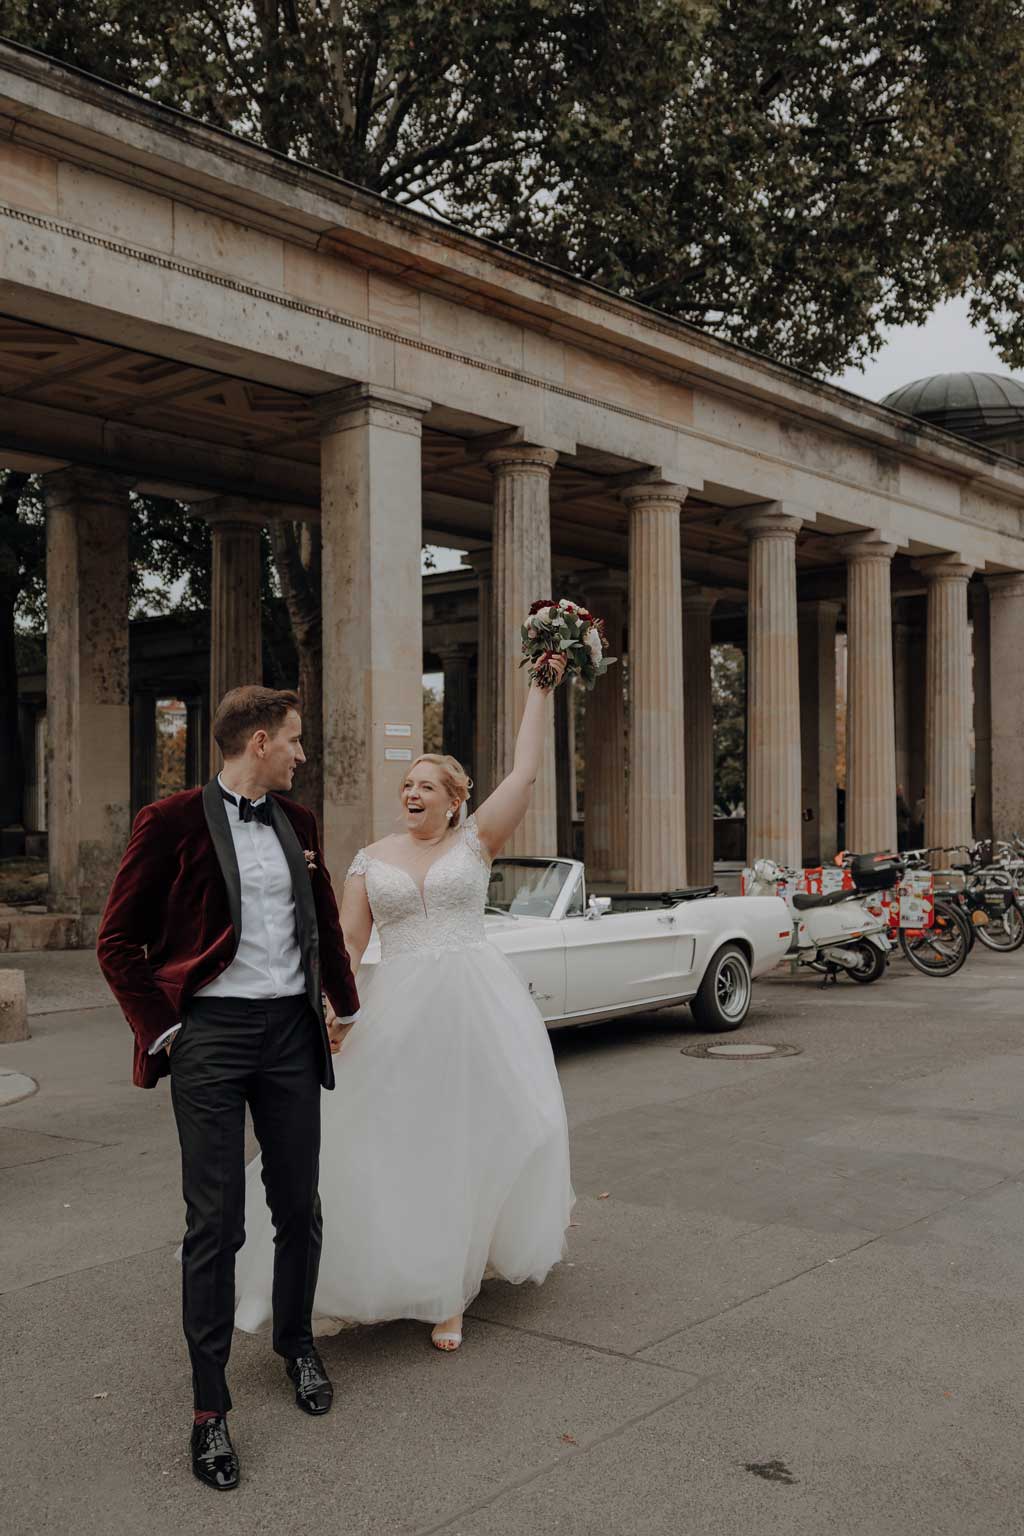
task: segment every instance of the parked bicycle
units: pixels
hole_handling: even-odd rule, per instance
[[[934,894],[931,904],[931,922],[918,927],[906,925],[903,914],[893,925],[893,936],[908,962],[922,974],[934,977],[947,977],[957,973],[965,962],[973,943],[973,928],[957,902],[945,892]],[[925,869],[928,865],[922,860],[928,849],[897,856],[888,853],[861,855],[844,852],[837,856],[835,863],[849,870],[855,889],[876,892],[880,903],[882,893],[894,891],[904,879],[908,869]]]

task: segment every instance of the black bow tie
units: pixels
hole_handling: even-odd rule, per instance
[[[268,827],[272,825],[269,799],[264,796],[257,805],[244,796],[237,798],[221,786],[221,791],[223,798],[238,807],[239,819],[244,823],[255,820],[261,822]]]

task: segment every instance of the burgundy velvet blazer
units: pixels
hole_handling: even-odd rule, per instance
[[[135,1035],[133,1083],[151,1089],[169,1069],[166,1051],[149,1056],[149,1047],[168,1029],[180,1022],[189,999],[228,967],[236,952],[241,930],[241,885],[225,802],[216,778],[203,788],[178,793],[141,809],[109,895],[97,939],[97,962]],[[309,999],[320,1024],[323,1052],[321,1080],[325,1089],[334,1087],[333,1063],[324,1021],[321,988],[338,1014],[353,1014],[360,1006],[339,920],[338,907],[323,859],[315,816],[307,809],[279,795],[271,795],[271,816],[292,874],[297,933]],[[304,853],[314,854],[312,870]]]

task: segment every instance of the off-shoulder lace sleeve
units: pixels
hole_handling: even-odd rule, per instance
[[[368,867],[369,861],[364,850],[359,849],[352,861],[347,872],[347,876],[362,876],[366,874]]]
[[[467,818],[463,828],[467,845],[472,852],[476,854],[488,869],[491,864],[491,857],[486,847],[481,840],[478,828],[476,814]]]

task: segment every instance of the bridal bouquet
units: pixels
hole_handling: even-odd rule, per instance
[[[608,643],[604,631],[604,622],[585,609],[566,599],[545,599],[534,603],[521,631],[523,658],[519,666],[527,666],[541,687],[550,688],[555,683],[555,676],[548,664],[551,657],[560,654],[566,661],[565,678],[578,677],[589,691],[616,659],[605,655]]]

